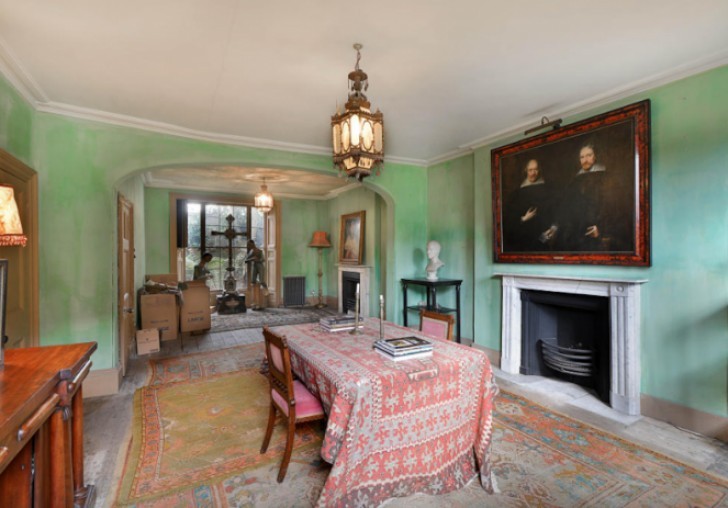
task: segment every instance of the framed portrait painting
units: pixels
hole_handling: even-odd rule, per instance
[[[340,263],[354,264],[359,265],[363,263],[363,254],[365,227],[365,211],[360,211],[341,216],[340,233],[340,250],[339,259]]]
[[[501,263],[545,263],[650,266],[650,101],[645,100],[536,136],[492,150],[491,156],[494,233],[494,261]]]

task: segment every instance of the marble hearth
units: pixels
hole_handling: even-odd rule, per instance
[[[519,374],[521,363],[522,333],[522,313],[521,290],[545,291],[559,293],[609,297],[609,309],[611,364],[610,405],[614,410],[630,415],[640,415],[640,289],[645,280],[599,279],[581,279],[577,278],[500,273],[495,276],[502,278],[502,325],[501,370],[513,374]]]

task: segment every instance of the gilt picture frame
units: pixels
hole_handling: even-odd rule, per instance
[[[494,261],[498,263],[592,264],[634,266],[650,266],[650,101],[644,100],[573,124],[491,150],[491,169]]]
[[[363,261],[365,226],[365,210],[347,214],[341,216],[340,224],[339,249],[339,262],[344,264],[361,265]]]

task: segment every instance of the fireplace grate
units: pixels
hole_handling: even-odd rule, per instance
[[[589,377],[593,375],[594,367],[593,369],[595,355],[593,350],[583,349],[578,349],[574,347],[564,347],[557,345],[557,338],[545,338],[541,340],[541,350],[544,363],[550,368],[556,371],[571,375],[585,377]]]

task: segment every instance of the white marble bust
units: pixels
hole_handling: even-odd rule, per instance
[[[427,243],[427,256],[429,261],[426,267],[427,280],[438,280],[437,270],[445,264],[439,259],[439,255],[441,248],[441,246],[439,242],[433,240]]]

